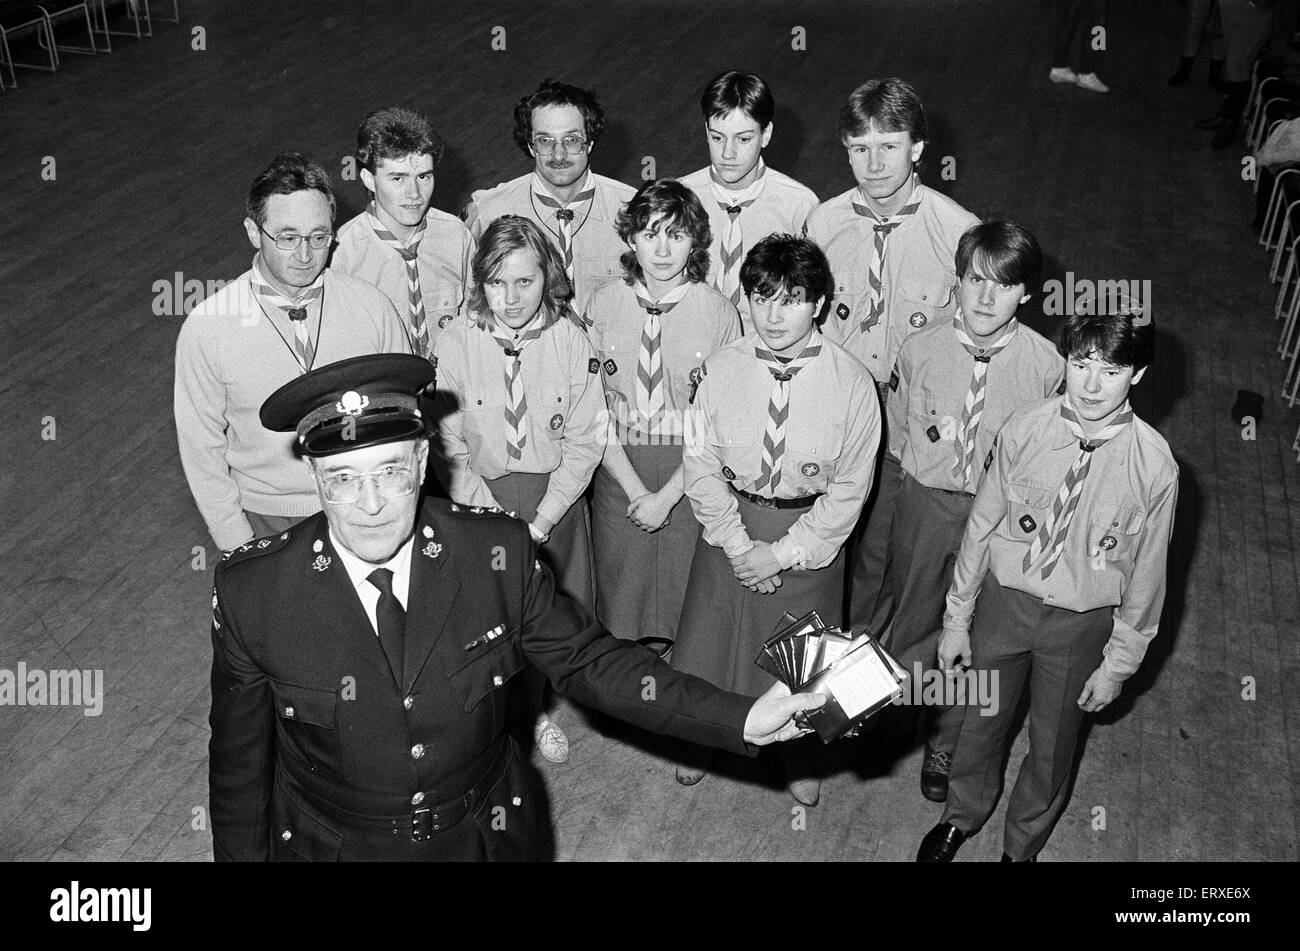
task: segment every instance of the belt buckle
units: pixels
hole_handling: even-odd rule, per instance
[[[776,508],[776,499],[760,496],[758,496],[758,503],[761,507]]]
[[[411,838],[415,841],[425,841],[433,837],[433,825],[431,808],[426,806],[414,810],[412,814],[412,827]]]

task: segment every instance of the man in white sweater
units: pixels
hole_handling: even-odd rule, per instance
[[[314,367],[365,354],[412,352],[408,335],[391,302],[374,286],[325,270],[333,237],[335,206],[328,173],[296,152],[279,154],[250,187],[244,226],[256,253],[249,270],[199,304],[185,320],[177,340],[174,408],[180,456],[195,501],[217,546],[226,551],[282,530],[321,509],[312,477],[294,450],[293,436],[265,430],[257,414],[262,401],[283,384]]]

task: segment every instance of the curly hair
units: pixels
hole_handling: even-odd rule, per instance
[[[375,110],[365,117],[357,132],[356,158],[360,166],[374,173],[380,160],[400,158],[410,155],[430,155],[435,166],[441,161],[445,147],[442,138],[431,126],[426,117],[409,109],[393,106]]]
[[[604,128],[604,112],[593,94],[588,90],[558,82],[548,78],[542,82],[534,92],[520,99],[514,110],[514,139],[525,155],[531,156],[532,114],[536,108],[568,105],[577,108],[583,116],[585,135],[589,146],[594,145]]]
[[[680,228],[689,234],[693,243],[685,269],[688,282],[697,283],[706,280],[710,259],[709,248],[712,236],[707,214],[699,199],[692,190],[671,179],[660,179],[646,182],[617,214],[615,226],[621,241],[630,242],[635,234],[646,229],[653,222],[658,221],[670,228]],[[645,278],[635,251],[630,249],[620,255],[625,284],[631,285]]]

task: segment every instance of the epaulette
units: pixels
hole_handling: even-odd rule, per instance
[[[455,503],[449,503],[449,512],[463,518],[469,518],[483,516],[497,516],[512,519],[517,518],[516,513],[506,511],[496,506],[466,506]]]
[[[291,539],[292,529],[288,529],[276,535],[269,536],[254,540],[225,552],[222,556],[221,563],[235,563],[280,549]]]

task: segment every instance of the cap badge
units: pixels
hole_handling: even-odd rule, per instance
[[[358,416],[368,406],[370,401],[368,397],[353,391],[346,391],[340,401],[336,403],[336,408],[339,412],[354,416]]]

